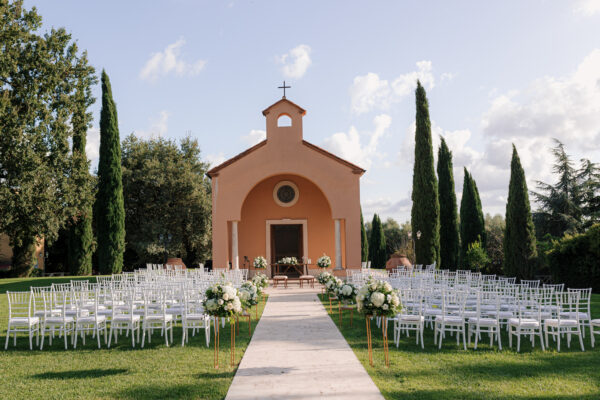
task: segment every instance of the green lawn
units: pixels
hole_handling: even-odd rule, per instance
[[[151,344],[146,343],[144,349],[132,349],[130,341],[122,335],[116,347],[98,349],[96,344],[89,336],[84,347],[79,340],[77,349],[64,350],[63,341],[55,340],[49,348],[47,339],[42,350],[29,351],[27,336],[18,337],[17,347],[12,347],[12,337],[7,351],[0,350],[0,368],[2,380],[0,387],[0,399],[74,398],[99,399],[160,399],[171,398],[224,399],[236,371],[229,367],[230,347],[229,325],[221,333],[220,370],[213,369],[214,342],[211,336],[211,348],[205,347],[204,331],[191,338],[185,347],[181,347],[181,328],[174,327],[174,346],[166,347],[156,331]],[[72,277],[58,278],[8,279],[0,281],[0,344],[4,346],[8,314],[6,291],[27,290],[31,286],[41,286],[56,282],[68,282]],[[243,318],[236,340],[236,363],[240,361],[249,341],[247,322]],[[252,314],[253,331],[257,323],[253,309]],[[264,306],[264,301],[259,308],[259,318]]]
[[[385,368],[383,351],[382,332],[372,323],[374,358],[374,368],[368,362],[365,320],[355,312],[353,328],[349,328],[349,311],[345,312],[341,332],[386,399],[600,399],[600,353],[598,339],[596,349],[591,349],[588,330],[584,344],[587,350],[581,353],[577,339],[572,343],[570,351],[566,349],[566,340],[562,341],[561,352],[557,353],[554,346],[545,352],[541,351],[538,340],[536,348],[532,349],[529,341],[522,340],[521,354],[508,348],[508,337],[503,335],[503,351],[480,342],[476,351],[471,348],[465,351],[458,347],[454,336],[445,340],[441,350],[434,348],[432,330],[426,328],[424,350],[416,346],[414,334],[409,337],[403,336],[397,349],[392,340],[393,328],[389,326],[390,344],[390,368]],[[600,318],[600,295],[593,295],[592,314],[595,318]],[[338,311],[335,306],[332,318],[338,327]],[[329,302],[321,295],[324,304],[329,311]],[[484,334],[483,343],[488,338]]]

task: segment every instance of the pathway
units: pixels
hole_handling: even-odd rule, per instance
[[[301,289],[294,285],[286,288],[269,289],[269,298],[263,314],[245,353],[227,395],[226,400],[273,399],[341,399],[382,400],[383,397],[329,316],[316,295],[317,289]]]

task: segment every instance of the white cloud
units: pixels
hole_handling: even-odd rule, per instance
[[[253,146],[266,139],[266,131],[262,130],[259,130],[253,129],[246,135],[242,136],[241,140],[249,146]]]
[[[167,110],[163,110],[159,112],[157,117],[149,119],[150,124],[149,128],[141,130],[135,130],[134,133],[137,137],[145,139],[150,139],[165,136],[168,131],[168,120],[171,114]]]
[[[376,109],[380,109],[387,110],[392,103],[400,101],[415,89],[417,80],[420,80],[422,85],[427,89],[432,89],[435,84],[431,61],[422,60],[416,63],[417,69],[413,71],[403,74],[394,79],[391,83],[387,80],[381,79],[377,73],[370,72],[365,75],[355,77],[352,85],[350,89],[351,105],[352,110],[358,114],[364,113]]]
[[[200,73],[207,61],[202,60],[197,60],[193,62],[187,62],[181,59],[180,54],[181,49],[185,42],[185,38],[180,38],[175,42],[167,46],[163,52],[153,53],[140,72],[139,77],[144,80],[155,82],[160,76],[165,76],[173,72],[178,76],[194,76]]]
[[[87,157],[91,162],[90,168],[94,169],[97,164],[99,157],[100,132],[98,127],[93,127],[88,129],[87,133],[86,148],[85,147]]]
[[[312,61],[310,57],[311,49],[309,45],[302,44],[292,49],[286,54],[276,57],[277,62],[283,65],[282,70],[284,77],[297,79],[302,78],[305,74]]]
[[[365,221],[369,221],[376,212],[379,215],[384,219],[391,216],[404,215],[408,214],[410,220],[410,214],[412,202],[410,198],[410,192],[407,197],[398,199],[387,197],[370,198],[363,201],[361,203],[362,210],[365,217]]]
[[[221,152],[217,154],[207,154],[206,157],[206,162],[208,162],[209,166],[212,167],[216,166],[226,161],[227,160],[224,154],[224,153]]]
[[[361,135],[367,140],[364,144],[358,131],[354,126],[350,127],[348,133],[340,132],[332,135],[324,141],[324,147],[342,158],[354,163],[364,168],[369,169],[373,159],[378,154],[377,149],[379,141],[385,134],[391,124],[391,117],[386,114],[380,114],[373,119],[374,129]]]
[[[441,82],[448,81],[450,81],[454,79],[455,78],[455,74],[447,72],[445,72],[441,74],[440,78]]]
[[[586,16],[592,16],[596,14],[600,13],[600,0],[578,0],[574,8],[574,12],[581,15]]]
[[[376,107],[384,109],[387,109],[389,105],[390,95],[391,91],[387,80],[381,80],[377,73],[369,73],[363,76],[358,76],[354,78],[353,84],[350,89],[351,102],[353,111],[359,114],[366,112]]]

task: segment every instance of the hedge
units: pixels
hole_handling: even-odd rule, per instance
[[[596,224],[587,230],[585,233],[572,236],[566,236],[555,244],[551,250],[547,253],[550,269],[556,282],[564,282],[566,287],[575,288],[587,288],[592,287],[594,292],[600,291],[600,224]]]

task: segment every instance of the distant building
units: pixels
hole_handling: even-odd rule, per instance
[[[309,268],[314,268],[318,258],[324,254],[331,257],[333,269],[340,275],[345,274],[343,268],[361,268],[360,183],[360,179],[365,170],[326,151],[304,140],[302,124],[306,111],[284,97],[263,111],[266,121],[266,139],[238,155],[211,169],[207,174],[212,180],[212,250],[214,268],[232,268],[249,267],[253,271],[252,262],[256,256],[265,256],[269,265],[268,274],[272,274],[271,265],[284,257],[295,257],[301,262],[312,264]]]
[[[10,245],[10,241],[9,237],[5,234],[0,233],[0,270],[5,271],[11,269],[12,263],[12,257],[13,255],[12,248]],[[36,248],[36,255],[37,263],[35,267],[39,269],[44,270],[44,241],[40,240]]]

